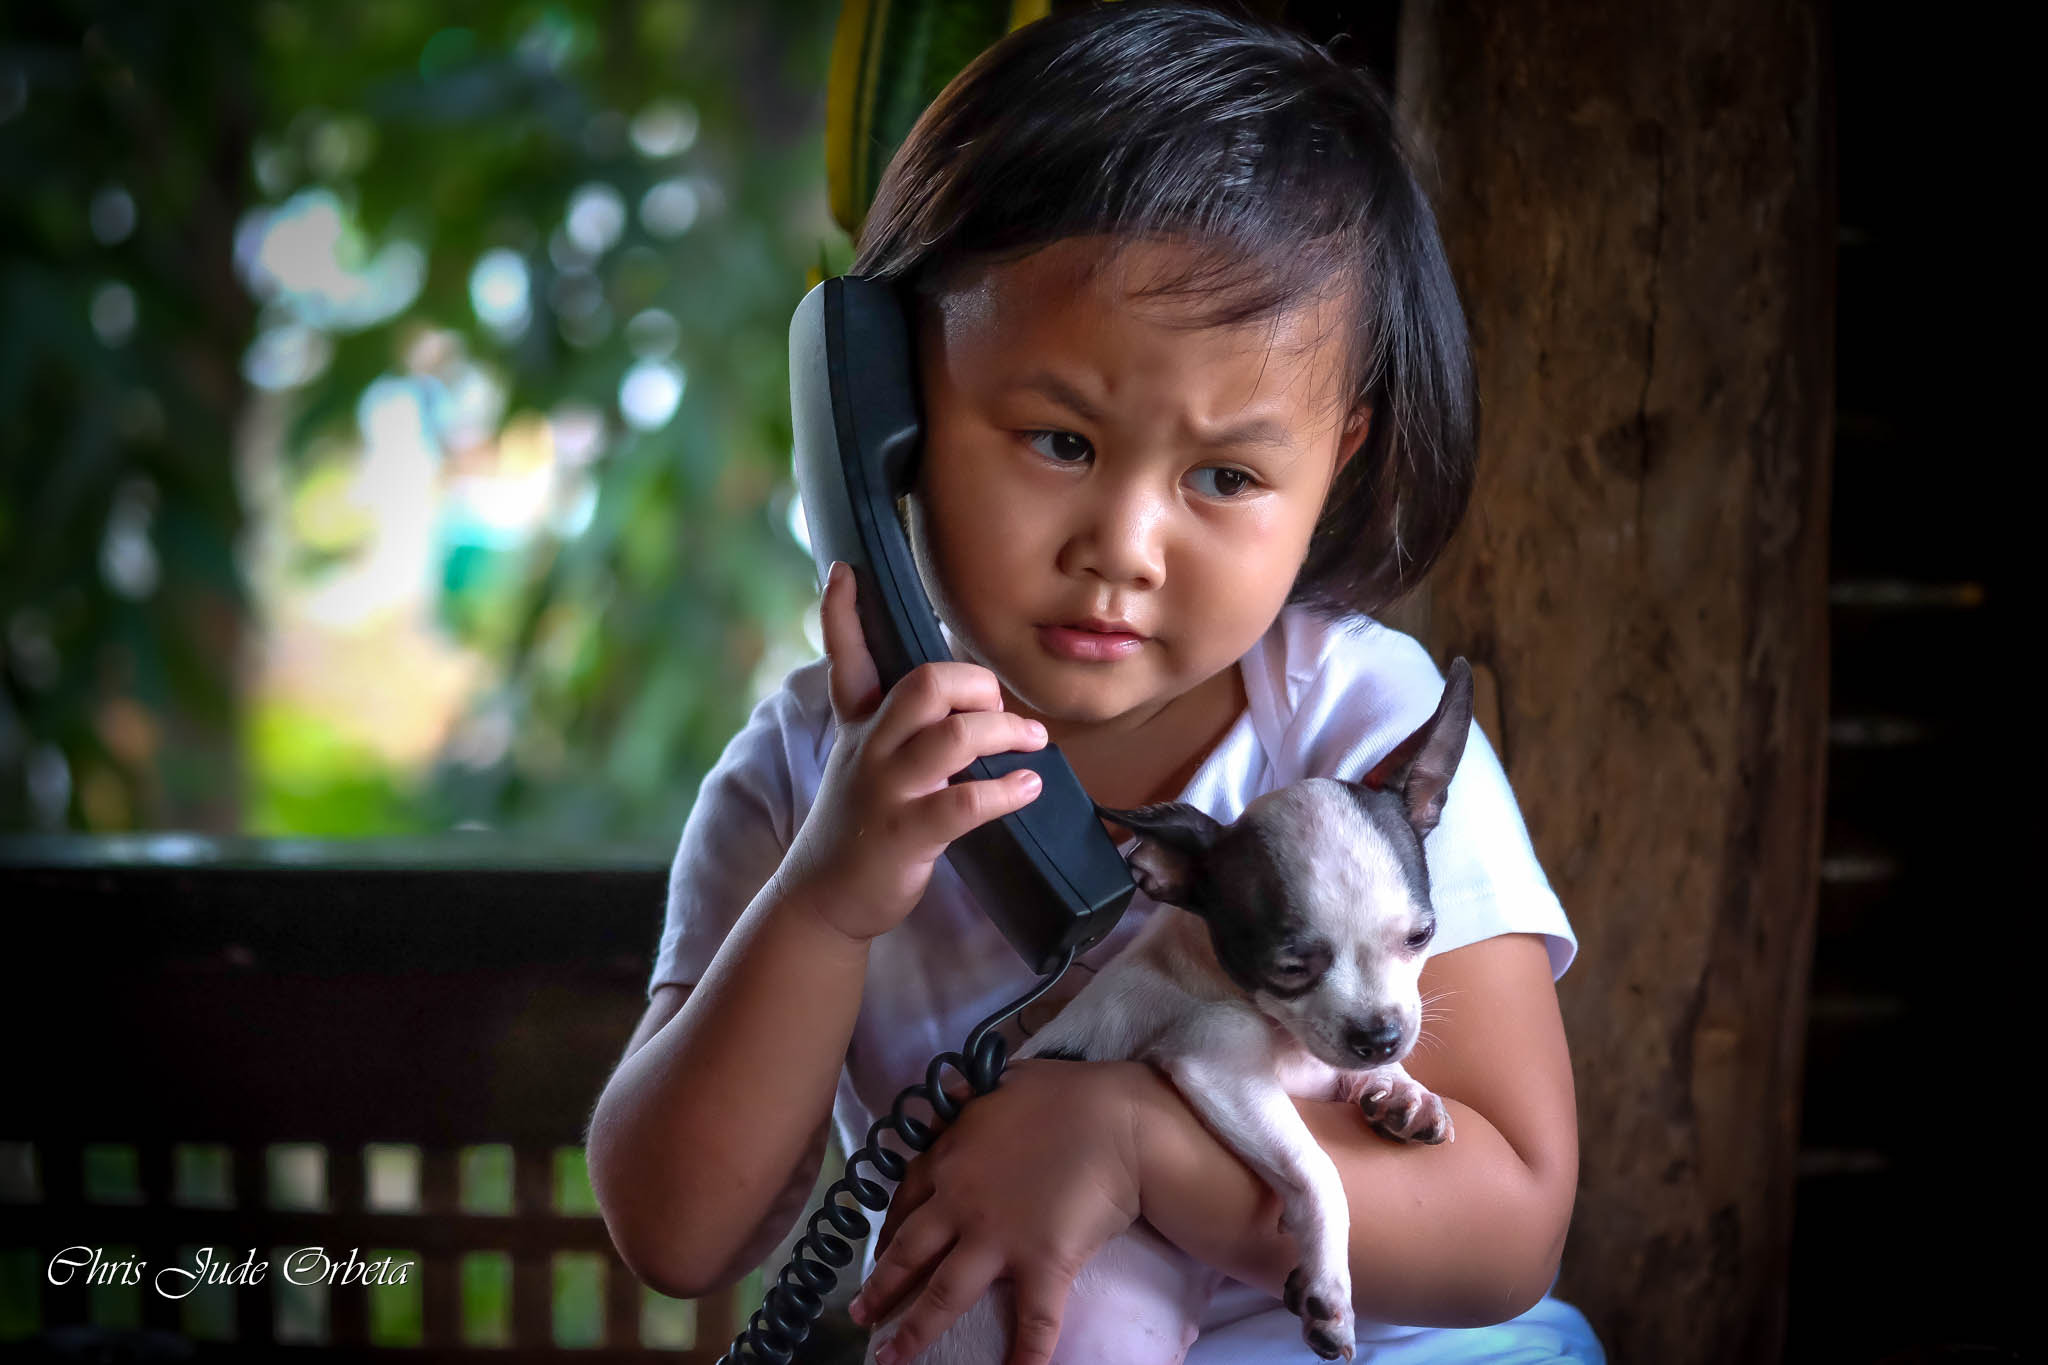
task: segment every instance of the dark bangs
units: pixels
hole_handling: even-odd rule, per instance
[[[885,171],[859,241],[853,273],[894,280],[911,292],[935,293],[988,267],[1071,237],[1182,238],[1198,249],[1187,270],[1142,292],[1188,296],[1197,326],[1232,326],[1286,313],[1336,289],[1353,302],[1346,411],[1363,401],[1374,409],[1369,435],[1336,480],[1290,598],[1330,616],[1380,610],[1412,588],[1442,551],[1470,499],[1477,430],[1477,402],[1466,327],[1433,220],[1376,81],[1301,37],[1244,14],[1192,5],[1122,0],[1052,16],[1021,29],[978,56],[925,111]]]

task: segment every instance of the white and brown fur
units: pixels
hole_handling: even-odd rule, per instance
[[[1098,812],[1140,836],[1128,859],[1136,882],[1160,906],[1130,944],[1020,1050],[1019,1057],[1149,1061],[1166,1073],[1202,1120],[1277,1191],[1302,1260],[1285,1285],[1287,1306],[1303,1318],[1303,1339],[1322,1358],[1352,1357],[1355,1335],[1350,1283],[1348,1207],[1336,1166],[1311,1135],[1290,1097],[1356,1102],[1373,1128],[1399,1142],[1441,1143],[1453,1139],[1452,1120],[1441,1101],[1401,1066],[1421,1030],[1418,978],[1435,928],[1422,840],[1435,825],[1470,728],[1472,688],[1469,666],[1457,659],[1435,713],[1359,782],[1314,777],[1260,796],[1228,827],[1184,802]],[[1009,1336],[1008,1312],[990,1295],[918,1357],[930,1365],[1001,1360]],[[1089,1266],[1116,1261],[1114,1240]],[[1190,1323],[1174,1359],[1194,1340]]]

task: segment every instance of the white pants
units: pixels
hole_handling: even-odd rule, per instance
[[[1573,1306],[1547,1296],[1522,1316],[1491,1326],[1464,1329],[1400,1326],[1359,1321],[1355,1365],[1536,1365],[1563,1361],[1576,1365],[1605,1365],[1605,1353],[1582,1314]],[[1302,1342],[1300,1320],[1263,1292],[1230,1280],[1211,1299],[1200,1334],[1186,1358],[1186,1365],[1293,1365],[1315,1359]]]

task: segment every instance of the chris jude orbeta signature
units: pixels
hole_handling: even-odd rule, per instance
[[[216,1258],[212,1248],[200,1248],[189,1264],[162,1266],[153,1277],[146,1277],[148,1262],[140,1258],[106,1258],[98,1248],[76,1245],[53,1255],[46,1271],[50,1284],[129,1285],[148,1283],[164,1298],[182,1298],[201,1285],[255,1286],[264,1283],[272,1263],[257,1259],[253,1247],[240,1262]],[[304,1247],[285,1257],[279,1270],[285,1280],[294,1284],[339,1284],[394,1285],[407,1283],[407,1274],[415,1263],[387,1257],[370,1260],[360,1258],[356,1249],[349,1249],[345,1259],[336,1259],[320,1247]]]

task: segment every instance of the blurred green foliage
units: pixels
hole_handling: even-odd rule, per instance
[[[810,266],[845,269],[851,246],[826,215],[821,133],[835,4],[821,0],[738,6],[690,0],[325,4],[272,0],[251,6],[66,3],[7,8],[0,26],[0,449],[0,828],[178,828],[352,835],[442,830],[467,821],[567,841],[671,845],[701,776],[746,716],[757,671],[793,649],[816,586],[789,528],[786,324]],[[244,693],[252,619],[246,477],[236,471],[237,430],[270,419],[293,487],[316,481],[334,451],[360,444],[364,395],[382,381],[437,402],[458,363],[488,376],[493,423],[599,413],[594,505],[515,544],[445,534],[439,548],[442,625],[489,660],[496,681],[476,703],[504,742],[412,773],[378,768],[287,711],[256,712]],[[383,276],[397,311],[292,296],[250,268],[261,226],[292,214],[339,223],[335,258],[358,276]],[[622,418],[621,384],[639,363],[681,383],[673,416],[645,430]],[[489,256],[525,286],[523,324],[491,326],[477,266]],[[309,573],[355,552],[348,535],[295,528],[294,563]]]

